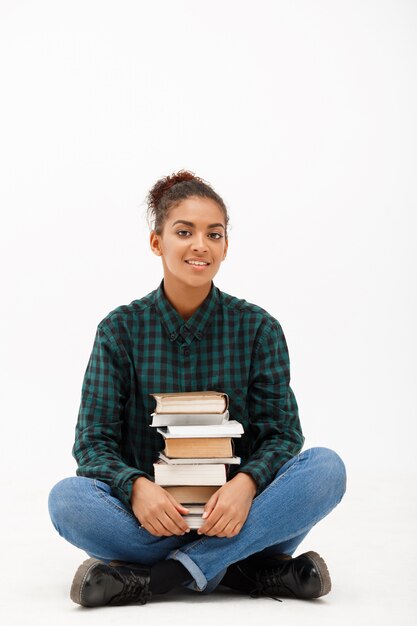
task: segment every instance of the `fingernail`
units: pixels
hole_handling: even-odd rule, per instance
[[[204,520],[207,516],[208,515],[207,512],[204,512],[202,516],[202,517]]]

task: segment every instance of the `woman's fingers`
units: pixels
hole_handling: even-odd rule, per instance
[[[183,519],[180,514],[179,515],[174,507],[173,507],[172,511],[166,512],[168,511],[164,511],[164,517],[159,521],[162,523],[166,530],[168,530],[170,534],[181,535],[186,531],[188,527],[186,523]]]
[[[223,514],[217,513],[217,516],[214,509],[210,516],[209,521],[204,524],[200,529],[201,533],[210,536],[216,535],[221,532],[225,524],[226,520]]]
[[[148,522],[144,524],[142,524],[142,527],[146,529],[147,531],[153,535],[159,536],[159,533],[156,527],[152,524]]]
[[[163,536],[182,535],[187,532],[188,526],[180,514],[176,510],[174,506],[167,512],[166,510],[162,510],[158,513],[153,513],[151,517],[152,521],[146,521],[142,526],[146,528],[151,533],[158,536]]]
[[[241,521],[236,523],[236,520],[231,520],[226,526],[223,531],[225,536],[230,538],[231,537],[237,535],[240,530]]]

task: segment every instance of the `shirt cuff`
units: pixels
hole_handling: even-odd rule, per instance
[[[132,509],[131,502],[133,483],[139,477],[143,476],[154,482],[154,477],[142,471],[135,468],[128,468],[116,473],[112,480],[111,487],[116,497],[130,509]]]

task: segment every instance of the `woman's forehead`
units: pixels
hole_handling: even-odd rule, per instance
[[[172,225],[178,221],[188,222],[188,225],[196,225],[211,226],[220,224],[224,227],[224,216],[223,212],[219,206],[214,200],[207,198],[190,197],[180,202],[169,211],[169,221]]]

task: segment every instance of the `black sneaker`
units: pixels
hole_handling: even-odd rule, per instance
[[[267,596],[279,600],[278,596],[308,599],[320,597],[329,593],[331,589],[331,578],[326,564],[317,552],[310,551],[295,558],[280,558],[268,557],[255,561],[248,560],[244,562],[234,564],[249,582],[253,583],[253,589],[248,593],[252,597]]]
[[[107,605],[121,605],[136,602],[144,604],[151,599],[152,594],[149,590],[150,574],[150,568],[137,564],[128,563],[106,564],[96,558],[90,558],[81,564],[74,577],[69,597],[76,603],[88,607],[95,607]]]

